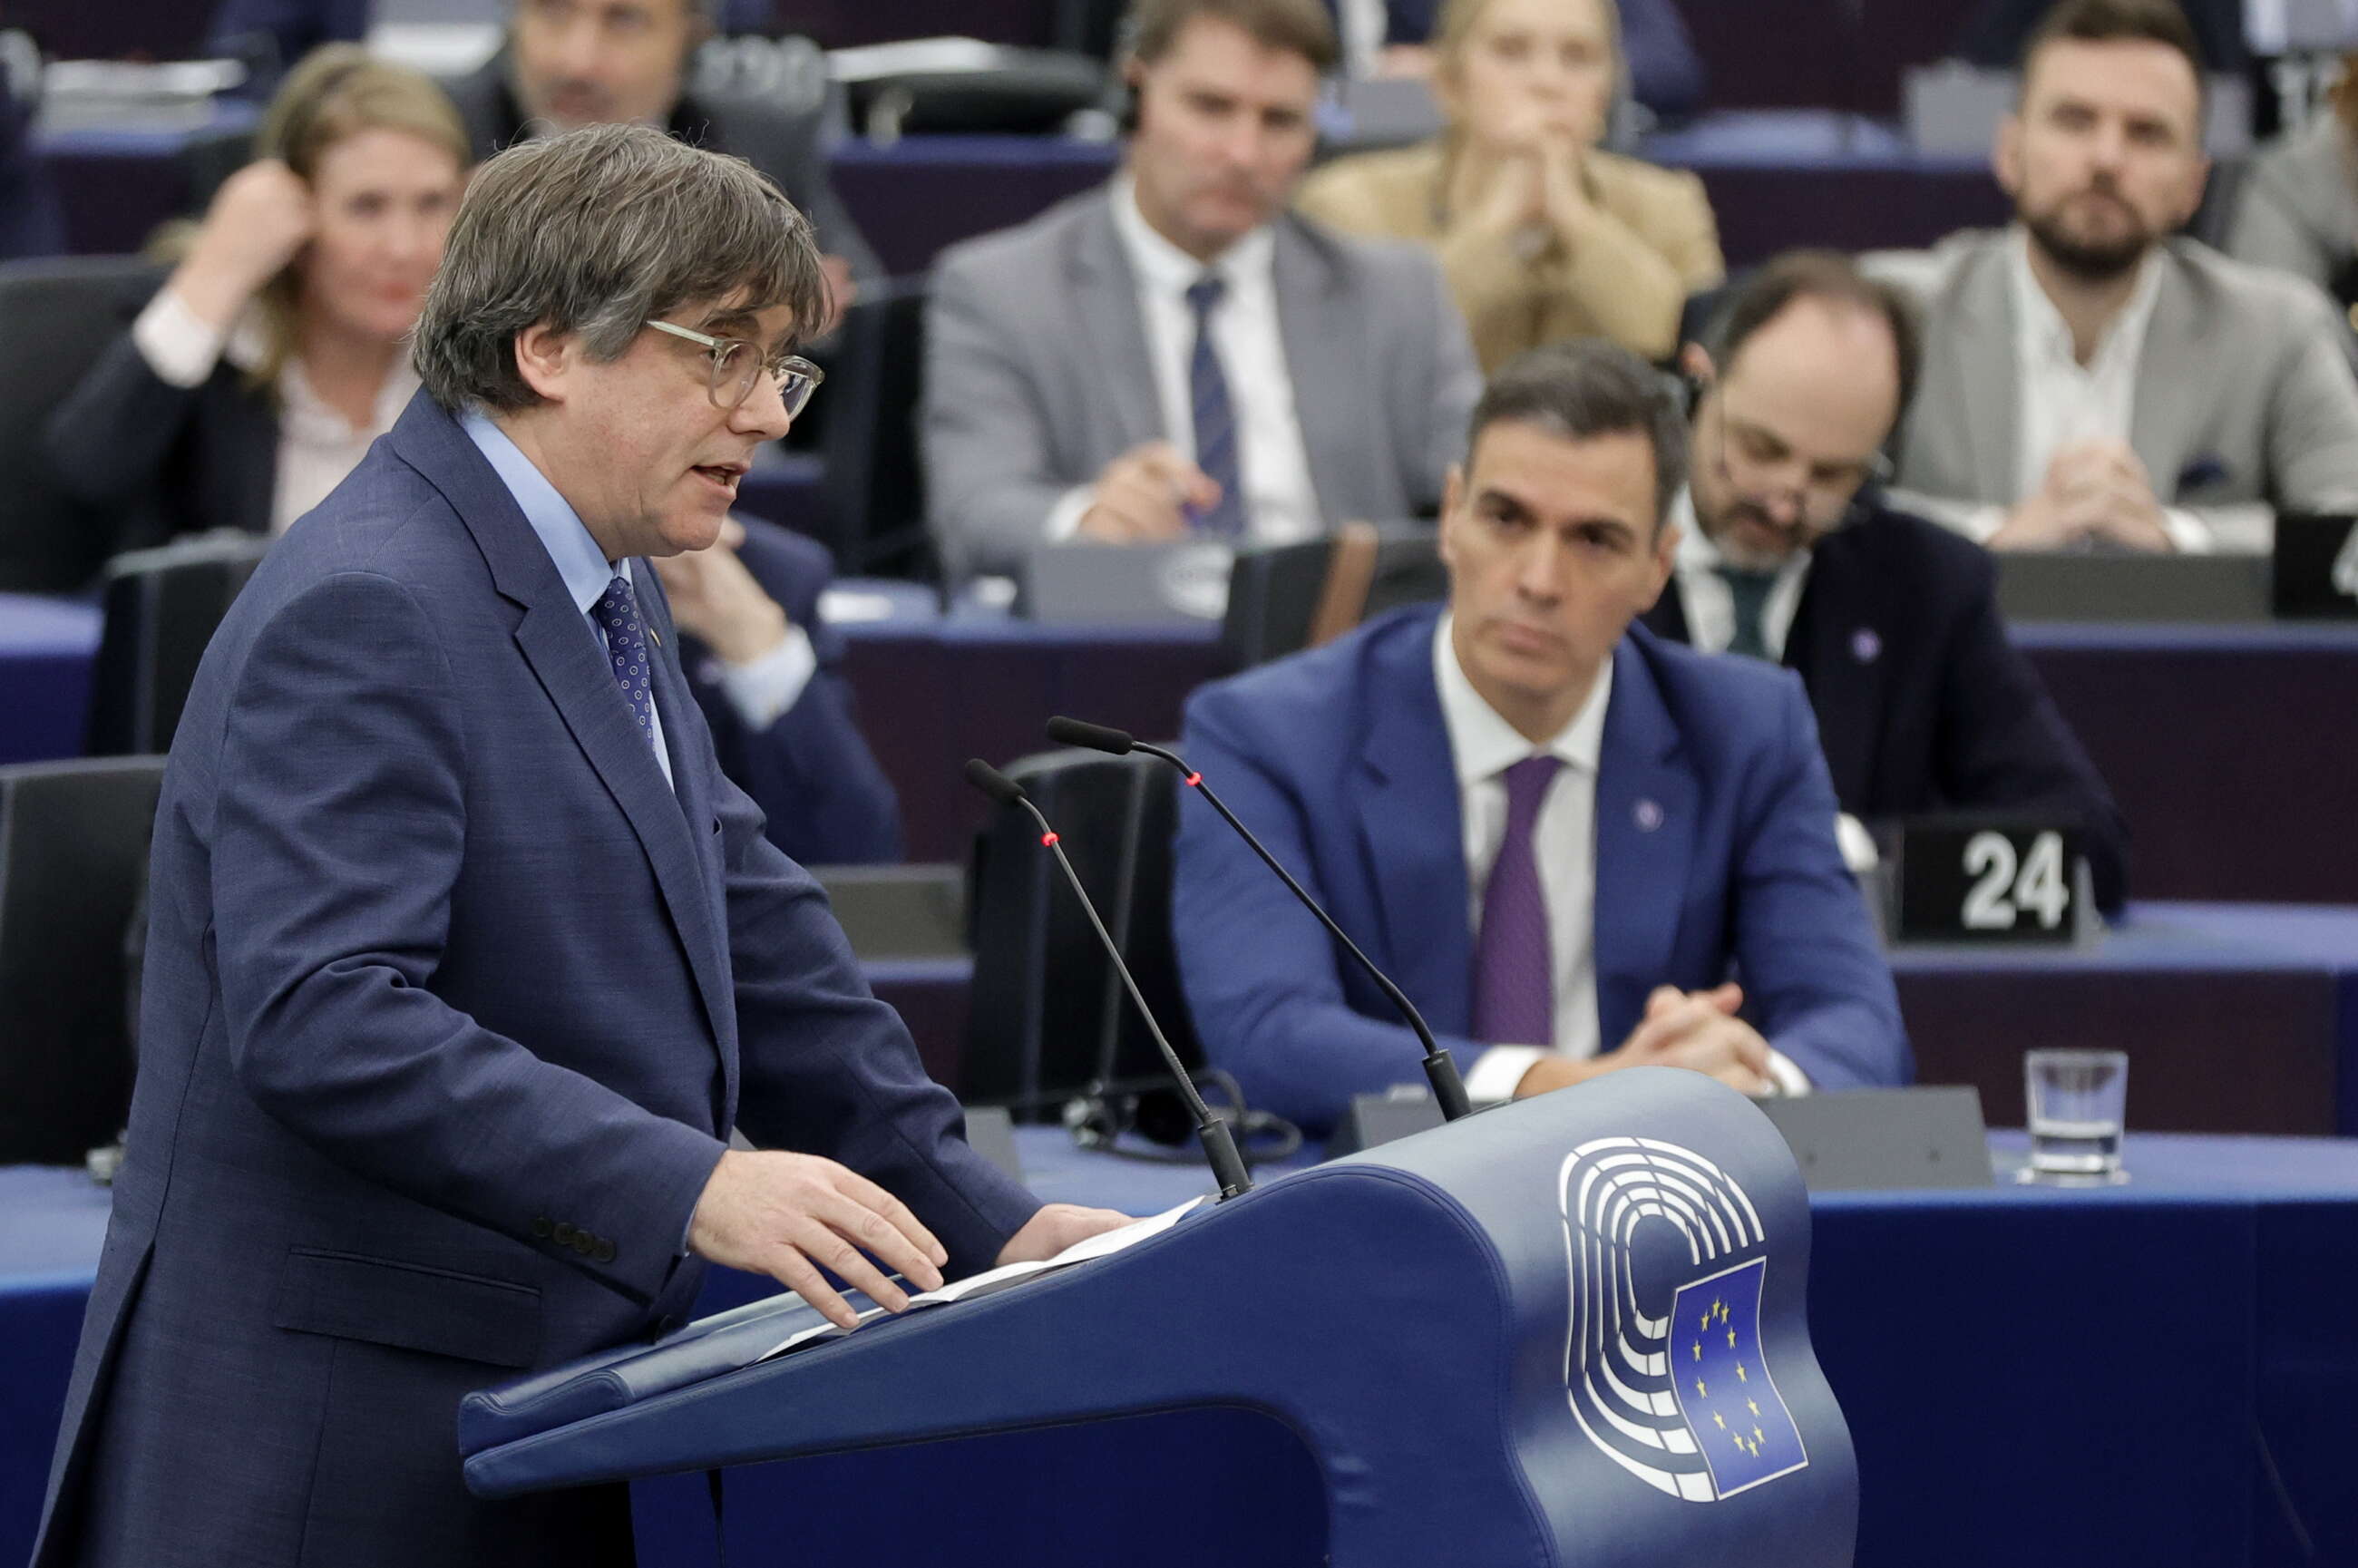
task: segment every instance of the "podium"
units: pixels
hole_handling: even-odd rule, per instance
[[[1633,1068],[1276,1179],[1109,1257],[946,1307],[916,1311],[766,1361],[755,1358],[817,1315],[792,1297],[767,1301],[692,1325],[655,1345],[611,1351],[469,1396],[459,1421],[467,1485],[486,1498],[622,1478],[789,1461],[905,1444],[1226,1407],[1270,1415],[1301,1438],[1323,1487],[1329,1561],[1338,1565],[1623,1564],[1742,1561],[1751,1568],[1849,1563],[1858,1517],[1855,1454],[1806,1334],[1809,1215],[1800,1175],[1781,1138],[1749,1101],[1698,1074]],[[1104,1562],[1109,1543],[1094,1534],[1027,1562]]]

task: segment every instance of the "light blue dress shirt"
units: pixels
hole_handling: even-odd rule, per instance
[[[613,578],[629,573],[633,593],[644,602],[637,574],[629,563],[611,563],[570,504],[503,430],[481,411],[469,411],[459,422],[503,482],[551,557],[600,651],[601,660],[611,653],[607,637],[590,613]],[[667,783],[674,782],[659,704],[651,702],[654,753]]]

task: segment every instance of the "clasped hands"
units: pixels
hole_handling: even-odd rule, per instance
[[[2139,458],[2125,443],[2097,438],[2069,444],[2055,452],[2039,490],[2017,505],[1987,544],[1994,549],[2057,550],[2098,541],[2145,553],[2167,552],[2175,548],[2149,476]]]
[[[1619,1049],[1588,1060],[1546,1055],[1527,1070],[1514,1091],[1518,1098],[1580,1083],[1607,1072],[1639,1066],[1674,1066],[1703,1072],[1747,1095],[1762,1094],[1772,1087],[1768,1043],[1751,1025],[1736,1015],[1742,1006],[1743,989],[1732,981],[1709,990],[1686,992],[1670,985],[1657,988],[1649,998],[1644,1016]]]
[[[688,1236],[691,1251],[710,1261],[777,1279],[840,1328],[855,1327],[858,1314],[820,1272],[822,1267],[893,1314],[907,1308],[910,1293],[887,1277],[887,1269],[925,1292],[941,1287],[946,1249],[903,1204],[879,1185],[836,1162],[812,1154],[731,1150],[722,1154],[698,1200]],[[1130,1217],[1109,1210],[1052,1203],[1042,1207],[1008,1240],[994,1261],[999,1265],[1051,1259],[1076,1242],[1129,1223]]]

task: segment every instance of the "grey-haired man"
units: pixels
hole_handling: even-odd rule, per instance
[[[217,633],[197,677],[167,772],[153,860],[139,1078],[113,1218],[70,1391],[37,1564],[579,1564],[630,1562],[626,1494],[620,1487],[486,1504],[464,1491],[453,1436],[456,1402],[468,1390],[679,1324],[709,1261],[773,1274],[845,1322],[817,1265],[898,1308],[887,1269],[915,1283],[1054,1251],[1120,1217],[1039,1202],[976,1157],[897,1018],[868,992],[814,882],[763,838],[758,811],[723,776],[679,668],[665,595],[644,559],[712,544],[753,446],[784,433],[815,381],[789,349],[820,308],[819,262],[803,218],[752,168],[641,127],[614,125],[528,145],[486,165],[463,205],[416,335],[423,393],[342,487],[275,548]],[[730,1152],[732,1124],[770,1152]]]

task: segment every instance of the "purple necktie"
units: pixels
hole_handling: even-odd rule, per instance
[[[1482,1043],[1552,1046],[1554,1034],[1553,961],[1541,875],[1533,846],[1533,827],[1549,786],[1562,763],[1557,756],[1535,755],[1507,768],[1508,816],[1502,841],[1485,892],[1474,967],[1473,1038]]]

